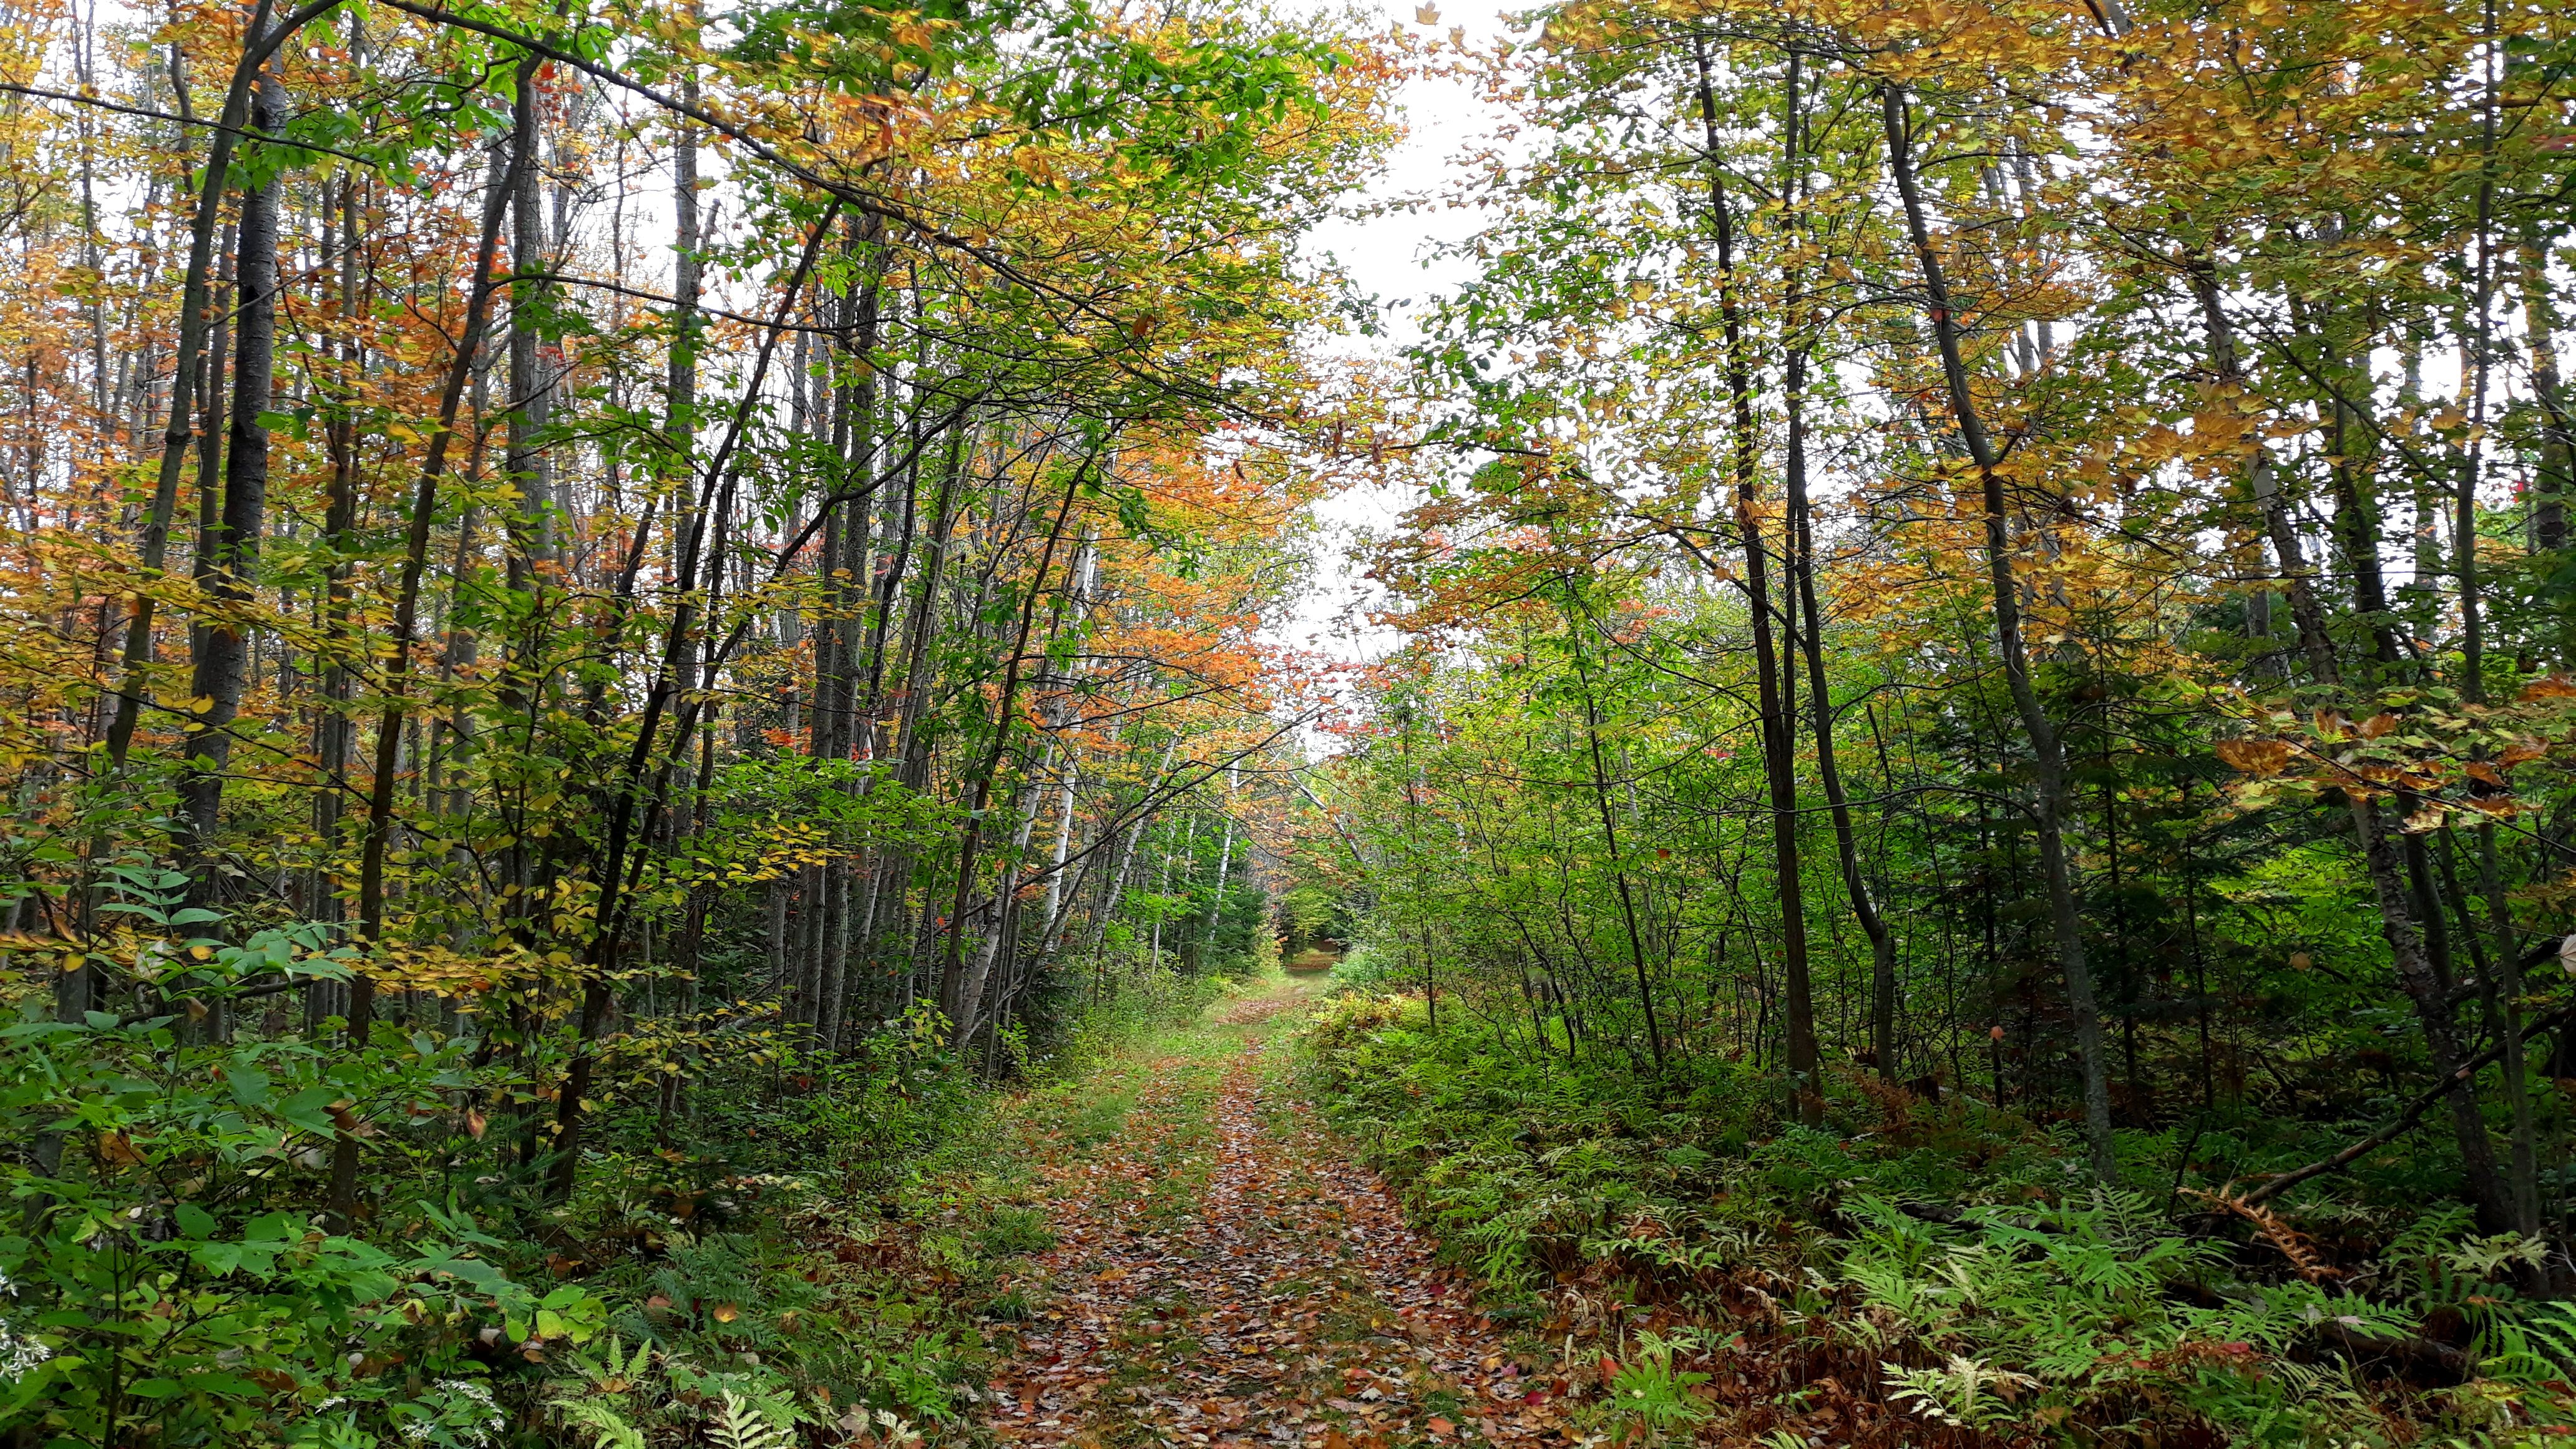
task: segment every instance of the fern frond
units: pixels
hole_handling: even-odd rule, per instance
[[[607,1402],[595,1397],[565,1397],[553,1400],[552,1404],[569,1426],[588,1431],[592,1449],[646,1449],[646,1440],[641,1431],[618,1414]]]
[[[722,1394],[722,1407],[710,1431],[710,1438],[718,1449],[796,1449],[792,1426],[779,1423],[759,1407],[729,1389]]]
[[[2576,1306],[2561,1301],[2544,1304],[2518,1326],[2526,1341],[2561,1365],[2576,1365]]]
[[[2338,1270],[2324,1263],[2309,1243],[2268,1208],[2222,1191],[2195,1189],[2185,1189],[2186,1195],[2193,1196],[2244,1219],[2254,1227],[2257,1238],[2274,1246],[2302,1277],[2313,1284],[2341,1275]]]

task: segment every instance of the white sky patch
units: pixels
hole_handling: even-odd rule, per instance
[[[1398,95],[1407,132],[1383,168],[1350,199],[1349,212],[1309,232],[1302,249],[1313,258],[1331,257],[1379,308],[1380,336],[1338,340],[1333,353],[1399,366],[1401,349],[1422,336],[1417,320],[1432,299],[1453,293],[1474,274],[1473,261],[1433,255],[1442,245],[1464,241],[1484,223],[1478,210],[1447,205],[1464,154],[1482,147],[1509,117],[1461,77],[1414,76]],[[1396,631],[1368,624],[1364,617],[1376,593],[1357,554],[1371,535],[1385,533],[1415,500],[1409,487],[1348,488],[1319,502],[1313,511],[1322,527],[1312,587],[1270,632],[1277,643],[1352,664],[1381,658],[1400,644]],[[1503,6],[1487,0],[1441,0],[1436,21],[1421,23],[1413,0],[1365,0],[1352,12],[1377,28],[1400,23],[1418,37],[1447,44],[1454,27],[1469,48],[1485,47],[1510,34]]]

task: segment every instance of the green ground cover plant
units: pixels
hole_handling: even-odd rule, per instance
[[[1966,1102],[1937,1106],[1849,1081],[1831,1096],[1822,1128],[1801,1127],[1757,1076],[1720,1065],[1694,1079],[1643,1080],[1620,1061],[1515,1059],[1469,1024],[1431,1029],[1423,1000],[1370,989],[1390,982],[1361,963],[1304,1034],[1304,1077],[1338,1130],[1395,1180],[1448,1255],[1484,1283],[1501,1321],[1602,1342],[1604,1406],[1640,1436],[1668,1436],[1715,1415],[1718,1392],[1690,1393],[1718,1372],[1731,1433],[1811,1421],[1834,1394],[1882,1405],[1902,1423],[1883,1442],[1937,1429],[2090,1443],[2407,1444],[2429,1435],[2537,1443],[2576,1424],[2568,1306],[2527,1289],[2532,1243],[2477,1235],[2466,1210],[2409,1204],[2241,1219],[2172,1192],[2106,1187],[2067,1171],[2069,1132]],[[1803,1403],[1755,1391],[1757,1362],[1811,1386]]]

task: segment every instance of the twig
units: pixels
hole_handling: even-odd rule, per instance
[[[2298,1184],[2345,1167],[2414,1128],[2433,1105],[2503,1056],[2505,1044],[2501,1041],[2465,1061],[2429,1089],[2419,1094],[2399,1117],[2333,1155],[2269,1179],[2234,1201],[2255,1207]],[[2516,1039],[2522,1042],[2576,1017],[2576,1005],[2569,1005],[2527,1024]]]

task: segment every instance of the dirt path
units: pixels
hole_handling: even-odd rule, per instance
[[[1281,1080],[1276,1018],[1300,1008],[1309,990],[1303,982],[1214,1015],[1228,1051],[1149,1062],[1150,1079],[1119,1134],[1046,1171],[1055,1246],[1036,1260],[1035,1317],[994,1381],[994,1434],[1004,1445],[1320,1447],[1324,1449],[1459,1443],[1515,1445],[1563,1442],[1544,1384],[1525,1380],[1373,1175],[1348,1163]]]

